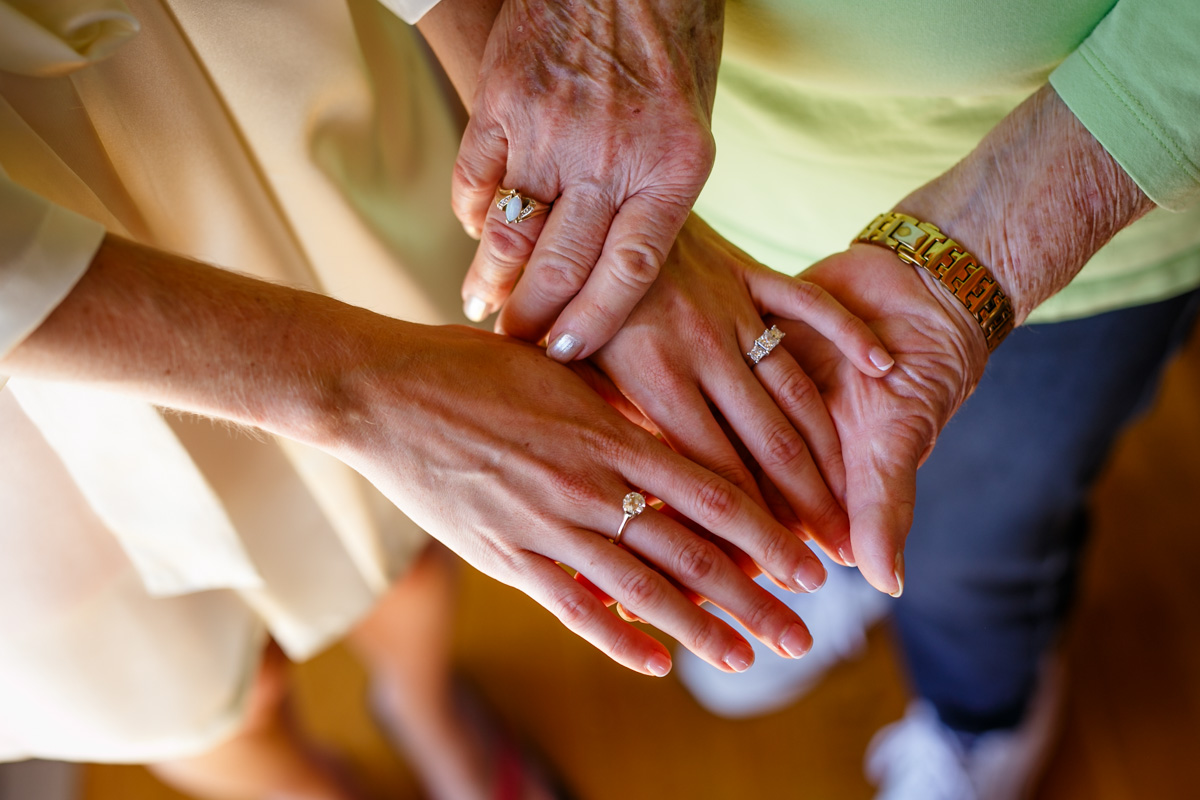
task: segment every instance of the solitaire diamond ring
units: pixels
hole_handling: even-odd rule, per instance
[[[630,492],[623,498],[622,505],[624,516],[616,535],[612,540],[614,544],[619,544],[626,527],[631,520],[642,513],[646,507],[646,501],[643,494],[636,492]]]

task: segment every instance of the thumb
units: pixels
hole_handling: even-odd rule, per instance
[[[898,597],[904,588],[904,544],[912,524],[916,490],[916,472],[922,456],[932,438],[896,434],[905,427],[894,422],[879,426],[871,437],[855,436],[846,447],[847,503],[853,552],[851,557],[865,579],[881,592]]]

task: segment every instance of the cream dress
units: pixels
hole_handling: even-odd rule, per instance
[[[0,0],[0,355],[14,347],[61,301],[85,270],[105,230],[258,277],[316,289],[383,313],[425,323],[461,322],[458,288],[473,247],[449,212],[449,179],[463,119],[414,30],[373,0]],[[98,391],[13,378],[0,392],[0,760],[33,756],[92,761],[151,761],[204,751],[236,728],[266,635],[271,634],[293,658],[305,658],[346,632],[422,546],[424,534],[358,475],[337,461],[293,443],[239,434],[220,424],[162,414],[147,406]]]

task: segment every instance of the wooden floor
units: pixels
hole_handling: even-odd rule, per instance
[[[571,636],[523,595],[474,574],[464,584],[457,638],[458,664],[492,702],[554,762],[581,798],[837,798],[867,798],[872,792],[861,776],[861,754],[874,730],[903,713],[907,691],[885,628],[874,631],[866,656],[837,670],[812,695],[783,712],[753,721],[727,722],[702,712],[673,678],[654,680],[623,671]],[[1069,635],[1066,724],[1039,796],[1054,799],[1120,800],[1200,797],[1200,579],[1200,520],[1200,341],[1194,341],[1172,370],[1154,411],[1126,437],[1096,493],[1097,527],[1080,605]],[[297,669],[302,710],[324,739],[349,753],[362,774],[387,798],[419,797],[410,775],[373,731],[362,708],[363,675],[344,651],[336,649]],[[87,774],[86,800],[173,800],[178,797],[136,767],[90,767]]]

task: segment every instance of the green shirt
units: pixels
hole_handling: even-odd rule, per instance
[[[957,0],[730,0],[727,7],[726,39],[713,122],[719,157],[696,210],[731,240],[774,268],[795,273],[819,258],[842,249],[869,220],[960,160],[1014,107],[1048,80],[1071,109],[1160,208],[1125,230],[1097,254],[1068,287],[1034,311],[1031,321],[1061,320],[1159,300],[1200,285],[1200,69],[1200,2],[1193,0],[1000,0],[974,4]]]

